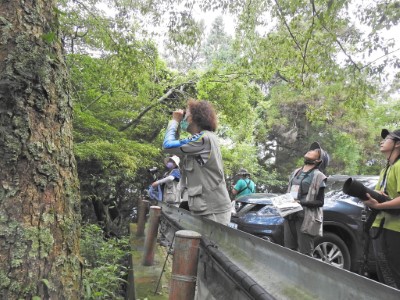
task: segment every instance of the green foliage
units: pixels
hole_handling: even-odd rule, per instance
[[[377,0],[372,3],[363,9],[359,6],[358,12],[361,16],[362,20],[373,27],[375,31],[377,31],[383,28],[390,28],[390,27],[398,24],[400,19],[400,1],[396,0],[392,1],[387,1]]]
[[[109,216],[111,208],[116,207],[118,211],[127,215],[135,203],[132,198],[137,199],[145,183],[142,172],[162,160],[160,142],[157,137],[167,121],[166,106],[180,100],[173,97],[160,101],[169,81],[169,75],[163,63],[157,60],[157,53],[150,43],[135,43],[129,46],[125,42],[117,47],[118,53],[95,57],[85,54],[69,54],[67,61],[70,68],[71,80],[75,102],[74,110],[75,114],[74,122],[75,154],[77,158],[82,197],[85,207],[93,207],[91,201],[102,202],[96,216],[108,234],[126,230],[126,223],[118,221],[124,216]],[[91,214],[85,211],[85,215]]]
[[[222,152],[224,159],[224,165],[229,186],[235,181],[235,176],[240,168],[244,168],[250,172],[252,180],[256,183],[257,192],[264,192],[274,190],[280,190],[287,184],[286,180],[282,181],[273,167],[269,166],[263,166],[258,160],[258,148],[253,144],[245,141],[241,142],[238,141],[233,145],[222,147]]]
[[[159,154],[159,150],[149,145],[145,145],[134,141],[123,140],[113,143],[99,140],[101,141],[88,142],[81,145],[77,143],[75,150],[77,157],[81,160],[88,160],[101,161],[104,170],[111,169],[120,171],[124,170],[125,174],[129,175],[133,175],[142,165],[149,166],[151,165],[155,157]]]
[[[84,299],[123,299],[124,284],[126,283],[127,270],[122,266],[127,262],[125,262],[129,247],[129,242],[128,238],[114,239],[116,238],[104,239],[103,231],[99,226],[86,224],[82,228],[81,243],[81,254],[84,260],[85,264],[83,275],[83,279]]]
[[[47,43],[51,43],[56,40],[56,33],[54,32],[50,32],[46,34],[44,34],[42,35],[43,41],[44,39]]]
[[[233,146],[233,144],[228,147],[222,147],[222,152],[224,159],[224,164],[226,172],[229,177],[233,177],[237,172],[241,168],[245,168],[253,174],[259,171],[259,167],[256,163],[256,156],[257,158],[256,148],[252,144],[244,142],[236,142]]]
[[[197,84],[198,96],[201,99],[208,100],[214,103],[218,111],[224,115],[224,120],[230,124],[246,123],[247,122],[251,124],[252,116],[252,108],[249,100],[258,97],[263,97],[258,89],[253,89],[251,83],[246,82],[241,78],[238,79],[236,74],[226,74],[222,73],[216,74],[212,71],[203,75]]]
[[[241,166],[250,169],[261,185],[281,189],[289,173],[300,163],[307,148],[315,140],[320,141],[333,158],[328,173],[375,173],[379,167],[376,137],[381,127],[396,127],[399,107],[390,97],[398,91],[398,85],[385,86],[382,79],[389,83],[385,68],[390,65],[396,66],[396,57],[390,55],[395,48],[393,42],[384,40],[379,34],[398,23],[397,7],[398,1],[389,2],[377,1],[356,9],[352,1],[232,1],[184,0],[177,6],[172,0],[157,1],[108,1],[107,4],[116,11],[107,15],[99,10],[96,1],[65,6],[60,9],[63,23],[75,103],[75,147],[84,187],[95,186],[93,180],[103,184],[95,189],[115,196],[118,183],[125,187],[131,186],[128,181],[138,181],[141,170],[161,162],[160,144],[170,109],[184,107],[187,97],[210,100],[215,106],[219,116],[219,135],[222,141],[226,175],[233,176]],[[217,17],[207,32],[206,23],[195,15],[200,10],[207,12],[218,10],[232,14],[236,21],[234,37],[229,36],[225,31],[222,17]],[[165,25],[167,32],[160,30],[168,39],[165,49],[166,61],[176,70],[172,72],[160,58],[146,22],[156,26]],[[381,49],[386,56],[376,62],[370,55]],[[364,25],[371,26],[370,32],[363,32],[354,19]],[[90,171],[101,170],[97,172],[82,171],[84,165]],[[95,194],[98,200],[104,195]]]

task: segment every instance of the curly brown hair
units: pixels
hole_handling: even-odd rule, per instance
[[[187,107],[190,111],[192,118],[192,120],[201,130],[216,131],[217,127],[217,117],[216,112],[213,105],[209,101],[201,100],[189,99]]]

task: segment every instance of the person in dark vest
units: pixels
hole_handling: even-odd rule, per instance
[[[236,196],[234,197],[237,198],[240,196],[249,194],[255,192],[255,184],[250,178],[250,174],[247,170],[242,168],[237,174],[239,177],[238,181],[235,184],[232,190],[232,194]]]
[[[385,284],[398,289],[400,288],[400,214],[391,210],[400,209],[400,128],[391,132],[384,128],[381,132],[382,141],[380,143],[380,151],[385,157],[387,161],[385,168],[381,171],[379,180],[375,189],[381,193],[392,199],[381,203],[367,194],[370,200],[364,201],[364,204],[376,210],[380,211],[376,218],[371,230],[373,238],[372,240],[377,266],[377,273],[379,281]]]
[[[219,223],[226,225],[230,222],[231,212],[231,202],[226,185],[224,174],[222,157],[218,138],[215,133],[217,126],[217,117],[214,109],[210,102],[190,99],[187,105],[186,111],[179,109],[173,112],[171,121],[169,122],[164,139],[163,146],[164,152],[177,155],[182,157],[181,170],[181,188],[183,195],[183,200],[187,200],[189,208],[192,214],[204,217]],[[179,128],[190,133],[192,136],[183,139],[179,139]]]
[[[329,162],[329,155],[320,147],[319,143],[314,142],[304,156],[304,163],[302,167],[295,170],[291,175],[289,180],[288,191],[301,205],[303,209],[285,217],[284,226],[284,246],[297,251],[303,254],[311,256],[314,249],[314,240],[316,236],[322,236],[322,228],[323,214],[322,207],[324,203],[324,190],[326,186],[326,181],[327,177],[323,173]]]
[[[166,167],[168,171],[164,174],[163,178],[152,183],[152,187],[154,188],[160,185],[162,188],[162,201],[168,203],[178,206],[181,201],[180,196],[179,184],[181,175],[180,174],[179,166],[180,160],[179,156],[174,155],[170,157],[167,157],[164,161]]]

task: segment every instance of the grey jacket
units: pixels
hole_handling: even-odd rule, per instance
[[[187,197],[190,210],[193,214],[202,215],[206,215],[216,213],[223,213],[231,210],[231,202],[226,185],[224,175],[222,157],[217,136],[212,132],[206,130],[187,139],[177,140],[176,133],[178,124],[172,120],[168,126],[163,145],[165,152],[181,156],[181,177],[180,184],[183,191],[183,201]]]

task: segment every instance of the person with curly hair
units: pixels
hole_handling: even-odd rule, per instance
[[[181,156],[181,188],[183,200],[187,200],[189,208],[192,214],[201,216],[219,223],[226,225],[230,222],[231,212],[231,202],[226,185],[224,174],[222,157],[219,144],[218,139],[214,132],[217,130],[217,118],[215,110],[211,103],[207,101],[201,101],[190,99],[187,105],[186,112],[181,109],[174,111],[172,115],[172,119],[169,123],[166,132],[163,144],[163,150],[167,153]],[[179,128],[190,133],[193,136],[183,139],[179,139]]]

